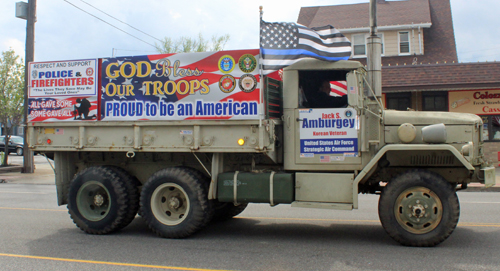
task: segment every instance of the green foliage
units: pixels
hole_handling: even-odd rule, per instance
[[[5,131],[5,135],[9,136],[11,132],[12,127],[20,125],[23,121],[24,111],[24,65],[18,55],[11,49],[3,52],[0,58],[0,123]],[[7,165],[7,161],[8,155],[5,155],[1,165]],[[6,143],[5,153],[8,153]]]
[[[210,40],[206,40],[201,33],[200,33],[197,39],[188,37],[182,37],[175,41],[168,37],[164,38],[161,44],[155,44],[157,52],[164,54],[169,53],[179,53],[198,52],[217,51],[221,51],[224,47],[227,42],[231,37],[227,34],[219,37],[215,35]]]

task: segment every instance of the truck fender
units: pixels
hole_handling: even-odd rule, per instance
[[[457,149],[452,146],[444,144],[403,144],[391,144],[383,147],[363,169],[356,177],[353,184],[353,200],[354,198],[353,206],[354,210],[358,208],[358,184],[366,178],[370,177],[379,161],[386,153],[390,151],[413,150],[442,150],[451,152],[464,166],[466,168],[471,171],[474,171],[475,169],[462,155]]]

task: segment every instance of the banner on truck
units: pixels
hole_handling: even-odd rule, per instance
[[[96,120],[98,115],[98,63],[97,59],[87,59],[85,60],[57,61],[51,62],[34,62],[29,64],[28,93],[28,100],[29,110],[28,121],[63,121],[86,120]]]
[[[260,80],[258,72],[258,61],[259,49],[197,53],[186,53],[122,57],[102,59],[101,76],[101,119],[105,121],[136,120],[173,120],[196,119],[259,119]]]
[[[340,109],[299,109],[299,113],[300,125],[299,129],[300,137],[300,157],[304,158],[315,157],[315,155],[333,154],[342,154],[347,157],[356,157],[358,153],[358,135],[359,125],[356,110],[348,108]],[[329,156],[323,156],[323,159],[331,161]]]

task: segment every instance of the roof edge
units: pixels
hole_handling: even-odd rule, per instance
[[[378,26],[377,29],[381,31],[402,30],[419,28],[430,28],[432,25],[432,23],[418,23],[420,24],[400,25],[399,25]],[[352,28],[336,29],[342,33],[351,33],[366,32],[370,32],[370,27],[360,27],[356,28]]]

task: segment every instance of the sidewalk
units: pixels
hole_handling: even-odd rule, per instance
[[[22,165],[12,165],[8,167],[0,167],[0,182],[4,183],[29,184],[34,184],[55,185],[55,176],[54,172],[49,164],[45,163],[46,164],[35,164],[35,168],[34,173],[21,173]]]

